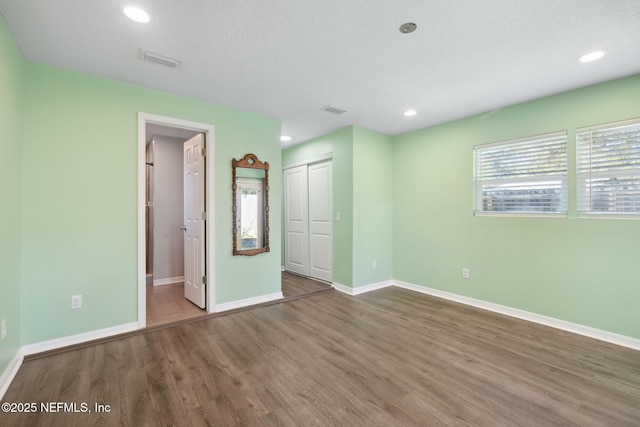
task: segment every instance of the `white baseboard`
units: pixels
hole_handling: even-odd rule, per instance
[[[85,342],[110,336],[133,331],[138,329],[138,323],[134,322],[130,323],[103,329],[46,341],[22,346],[22,355],[28,355],[38,353]]]
[[[272,301],[284,298],[282,292],[277,292],[271,294],[234,301],[226,303],[218,304],[215,307],[215,312],[221,312],[244,307]]]
[[[633,349],[640,350],[640,339],[634,338],[586,326],[538,314],[506,306],[480,300],[422,286],[400,281],[393,281],[393,285],[399,287],[434,296],[483,309],[516,318],[536,323],[577,334]]]
[[[171,284],[184,282],[184,276],[176,276],[178,277],[173,277],[161,279],[154,279],[153,281],[153,285],[156,286],[168,285]]]
[[[281,270],[282,272],[286,271],[285,268],[284,264],[282,267],[281,265]]]
[[[353,288],[346,286],[336,282],[333,282],[332,284],[333,288],[341,292],[351,295],[353,295]]]
[[[388,280],[390,281],[386,281],[360,286],[353,288],[334,282],[332,284],[335,289],[339,291],[353,296],[372,291],[388,287],[393,285],[393,281]]]
[[[0,377],[0,401],[1,401],[22,364],[23,360],[23,355],[22,351],[18,351],[18,352],[15,356],[10,362]]]

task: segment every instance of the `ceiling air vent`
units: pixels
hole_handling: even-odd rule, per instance
[[[148,61],[152,62],[172,68],[177,68],[182,64],[179,60],[162,55],[146,50],[142,50],[142,59]]]
[[[346,110],[341,109],[328,105],[328,106],[321,108],[321,110],[326,112],[338,115],[342,114],[346,112]]]

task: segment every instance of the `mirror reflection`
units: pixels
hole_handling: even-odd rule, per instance
[[[268,201],[268,163],[259,161],[255,155],[247,154],[242,160],[232,160],[233,174],[233,255],[254,255],[264,252],[269,252]]]
[[[238,194],[236,199],[238,204],[237,227],[239,231],[240,247],[241,250],[256,249],[263,246],[263,209],[262,205],[263,195],[263,180],[247,178],[238,178]]]

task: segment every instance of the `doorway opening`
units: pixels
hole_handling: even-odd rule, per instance
[[[213,201],[213,141],[213,126],[170,118],[139,113],[138,153],[139,157],[138,191],[138,324],[140,328],[172,322],[213,312],[215,291],[213,253]]]

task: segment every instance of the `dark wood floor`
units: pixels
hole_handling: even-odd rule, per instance
[[[156,326],[205,315],[207,314],[206,310],[201,309],[184,297],[184,284],[181,282],[172,284],[159,286],[148,285],[146,292],[146,326],[151,327]],[[329,289],[331,285],[311,279],[287,272],[282,272],[282,293],[285,298],[310,294]]]
[[[206,315],[207,311],[201,309],[184,297],[184,283],[173,283],[169,285],[155,286],[147,285],[147,327],[157,326]],[[318,292],[330,289],[330,284],[311,279],[287,272],[282,272],[282,295],[286,298],[312,294]]]
[[[284,298],[288,297],[308,294],[325,290],[331,287],[331,285],[308,278],[303,277],[289,272],[282,272],[282,291]]]
[[[25,361],[5,396],[4,402],[86,402],[92,410],[95,403],[110,405],[110,413],[52,413],[12,414],[0,413],[0,426],[118,426],[212,426],[341,426],[640,426],[640,352],[397,288],[388,288],[354,297],[331,291],[304,298],[218,317],[198,320],[56,355]]]

